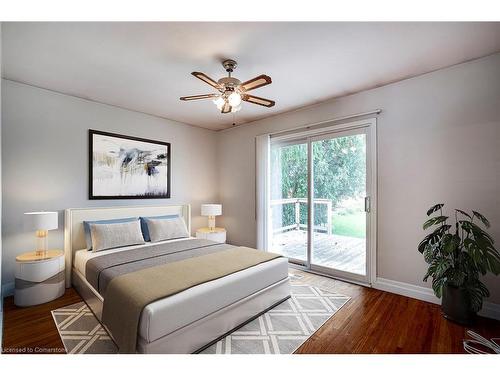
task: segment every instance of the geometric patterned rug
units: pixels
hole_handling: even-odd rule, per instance
[[[92,312],[84,302],[80,302],[72,305],[54,310],[51,313],[66,351],[69,354],[108,354],[117,353],[117,347]]]
[[[244,326],[202,351],[201,354],[291,354],[343,306],[348,301],[350,297],[300,283],[300,279],[291,275],[291,297],[267,312],[251,321]],[[84,302],[51,311],[67,353],[74,354],[101,354],[117,353],[117,348],[107,333]]]
[[[320,289],[312,286],[294,283],[291,287],[292,293],[289,299],[248,323],[238,330],[227,336],[203,351],[202,354],[291,354],[341,308],[351,298],[346,296]]]

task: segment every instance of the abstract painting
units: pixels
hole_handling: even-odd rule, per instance
[[[170,198],[170,143],[163,142],[116,134],[93,130],[89,130],[89,199],[137,199],[160,198]]]

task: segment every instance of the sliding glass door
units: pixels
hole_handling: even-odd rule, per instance
[[[371,197],[374,192],[374,162],[371,156],[374,149],[374,129],[369,128],[373,125],[370,121],[367,125],[333,131],[325,131],[321,133],[301,134],[300,138],[283,140],[279,138],[271,142],[270,169],[270,183],[271,197],[268,208],[271,220],[268,249],[288,257],[291,261],[309,269],[346,279],[361,282],[369,283],[373,256],[373,225],[375,221],[370,209]]]
[[[366,138],[365,129],[355,131],[335,133],[312,138],[312,178],[314,209],[314,224],[311,248],[311,267],[328,272],[332,271],[347,275],[352,274],[359,275],[358,279],[364,279],[367,273],[367,237],[366,233],[367,225],[367,209],[365,208],[367,171]]]

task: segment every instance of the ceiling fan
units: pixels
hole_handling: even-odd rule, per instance
[[[204,99],[212,99],[222,114],[227,113],[236,112],[241,109],[241,102],[243,101],[267,107],[273,107],[276,103],[271,100],[247,94],[247,92],[264,86],[272,83],[271,77],[263,74],[242,83],[241,81],[231,76],[237,65],[236,61],[229,59],[223,61],[222,64],[229,77],[224,77],[216,81],[201,72],[192,72],[191,74],[218,90],[219,93],[197,95],[181,97],[180,100],[185,101]]]

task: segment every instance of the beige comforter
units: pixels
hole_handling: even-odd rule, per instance
[[[158,300],[175,294],[200,284],[220,278],[279,257],[280,255],[243,247],[235,248],[140,270],[116,277],[110,283],[107,289],[103,307],[102,322],[110,332],[119,348],[120,353],[136,353],[137,334],[140,316],[146,305]]]

